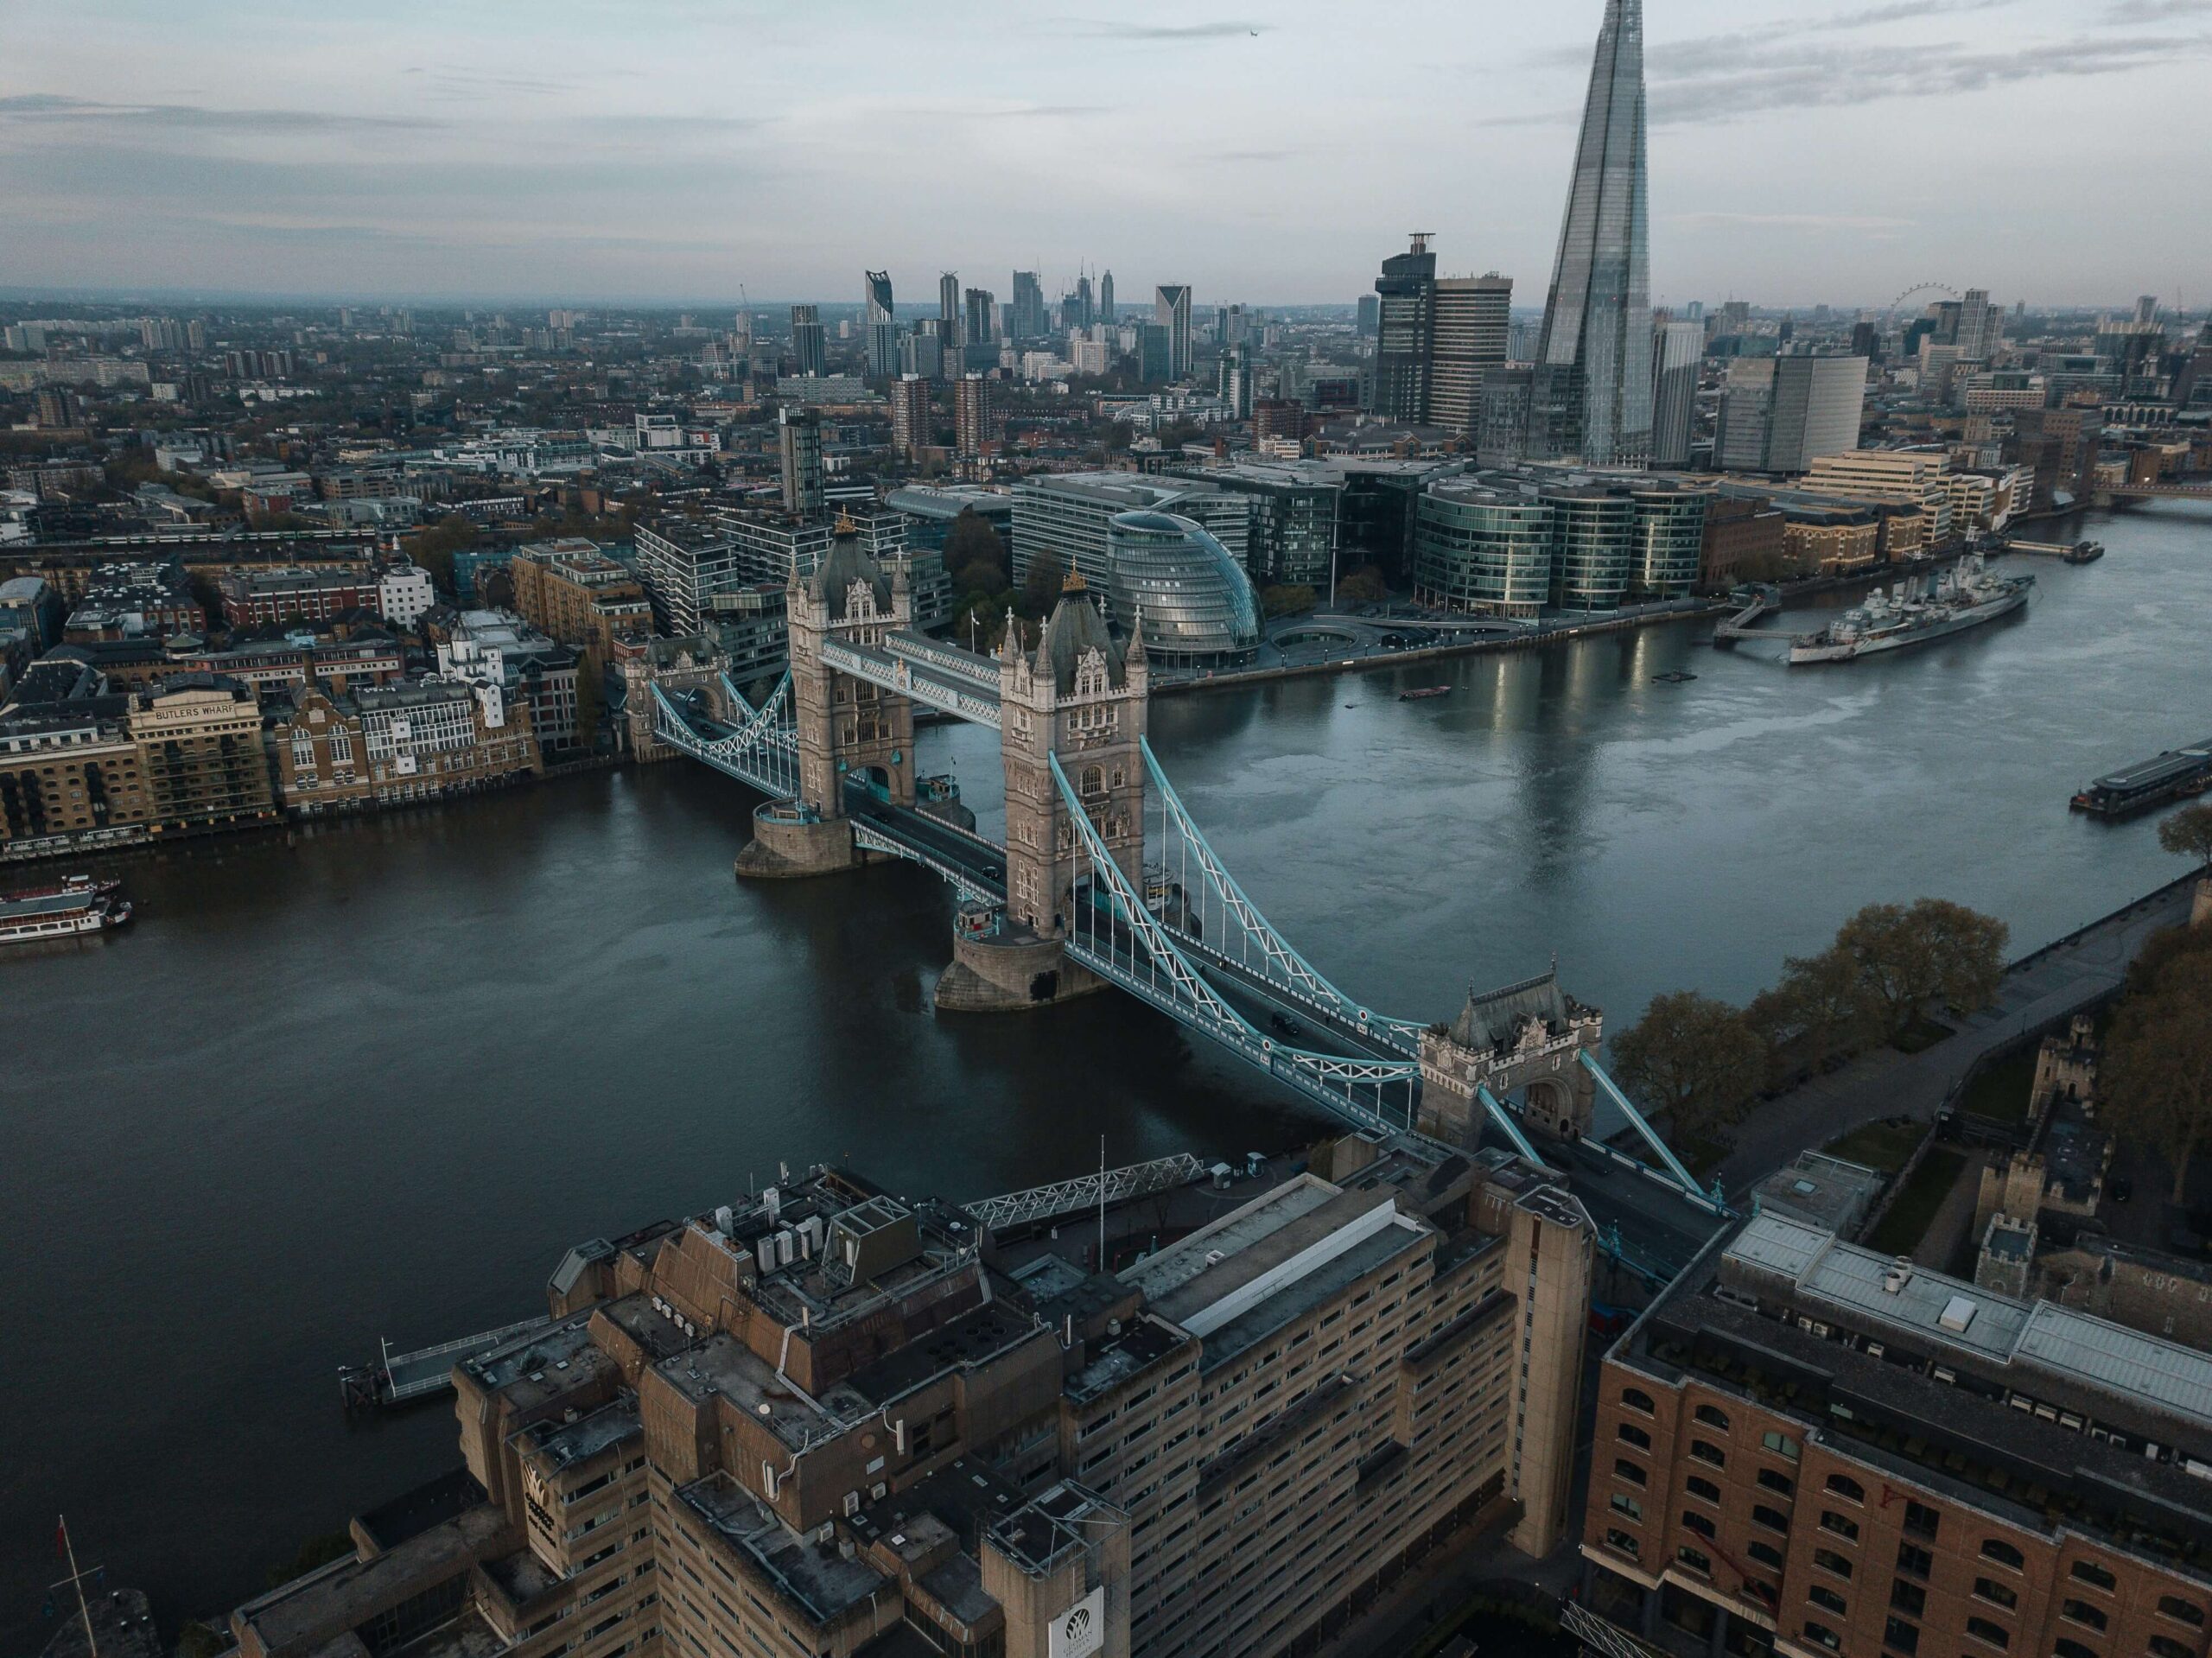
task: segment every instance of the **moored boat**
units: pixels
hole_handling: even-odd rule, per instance
[[[117,896],[120,882],[73,874],[54,883],[0,893],[0,944],[79,936],[120,925],[130,919],[131,905]]]

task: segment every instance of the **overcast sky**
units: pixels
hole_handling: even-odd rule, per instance
[[[1007,298],[1010,268],[1036,266],[1056,295],[1083,261],[1114,270],[1125,302],[1164,280],[1193,283],[1198,302],[1344,301],[1370,288],[1377,262],[1414,228],[1434,231],[1442,269],[1512,275],[1517,303],[1541,305],[1601,0],[1278,0],[1065,8],[1050,0],[0,0],[0,284],[208,289],[342,295],[724,300],[857,299],[863,266],[888,266],[902,301],[926,299],[944,268]],[[1653,298],[1873,305],[1927,279],[2042,303],[2107,304],[2146,290],[2191,306],[2212,298],[2212,0],[1647,0]]]

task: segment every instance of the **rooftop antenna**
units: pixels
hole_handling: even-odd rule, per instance
[[[77,1592],[90,1658],[99,1658],[97,1640],[84,1589],[84,1580],[105,1569],[99,1566],[81,1571],[78,1568],[73,1552],[73,1544],[67,1531],[65,1516],[57,1515],[57,1541],[61,1553],[69,1566],[70,1574],[48,1587],[56,1588],[73,1585]]]

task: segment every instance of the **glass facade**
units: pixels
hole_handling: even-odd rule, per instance
[[[1196,522],[1168,512],[1135,511],[1118,515],[1110,521],[1109,594],[1113,619],[1126,629],[1141,615],[1147,659],[1166,667],[1220,666],[1250,658],[1260,643],[1261,620],[1255,591],[1238,562],[1222,543]]]
[[[1594,487],[1546,490],[1541,498],[1552,513],[1552,596],[1554,607],[1571,610],[1614,609],[1627,594],[1636,568],[1637,503],[1627,494]]]
[[[1554,511],[1549,504],[1526,497],[1468,486],[1445,486],[1421,495],[1417,507],[1414,532],[1414,576],[1416,602],[1449,610],[1477,614],[1534,618],[1548,602],[1552,583]]]
[[[1635,583],[1643,594],[1655,598],[1675,598],[1689,594],[1697,585],[1701,561],[1707,494],[1702,491],[1671,486],[1639,487],[1630,492],[1635,508]]]
[[[1645,113],[1641,0],[1606,0],[1538,349],[1529,414],[1528,454],[1535,459],[1573,458],[1599,466],[1642,466],[1649,457],[1652,434],[1651,329],[1649,295]]]

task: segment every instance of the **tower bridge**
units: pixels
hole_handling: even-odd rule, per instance
[[[1141,620],[1119,641],[1079,576],[1072,576],[1031,651],[1010,615],[1001,650],[988,657],[919,633],[902,570],[884,571],[842,524],[818,570],[789,584],[791,668],[756,706],[725,675],[702,671],[696,651],[651,683],[653,737],[764,794],[737,873],[768,879],[823,875],[886,857],[920,864],[950,884],[961,899],[937,1005],[949,1013],[1035,1008],[1110,987],[1133,995],[1363,1132],[1421,1136],[1467,1152],[1494,1143],[1566,1178],[1598,1220],[1601,1248],[1653,1283],[1677,1272],[1730,1211],[1704,1190],[1596,1060],[1603,1016],[1564,992],[1552,971],[1489,993],[1471,988],[1456,1017],[1430,1023],[1379,1013],[1342,991],[1268,920],[1220,859],[1184,805],[1147,740],[1148,675]],[[1004,776],[1005,842],[984,838],[946,781],[916,777],[912,732],[918,706],[999,730]]]

